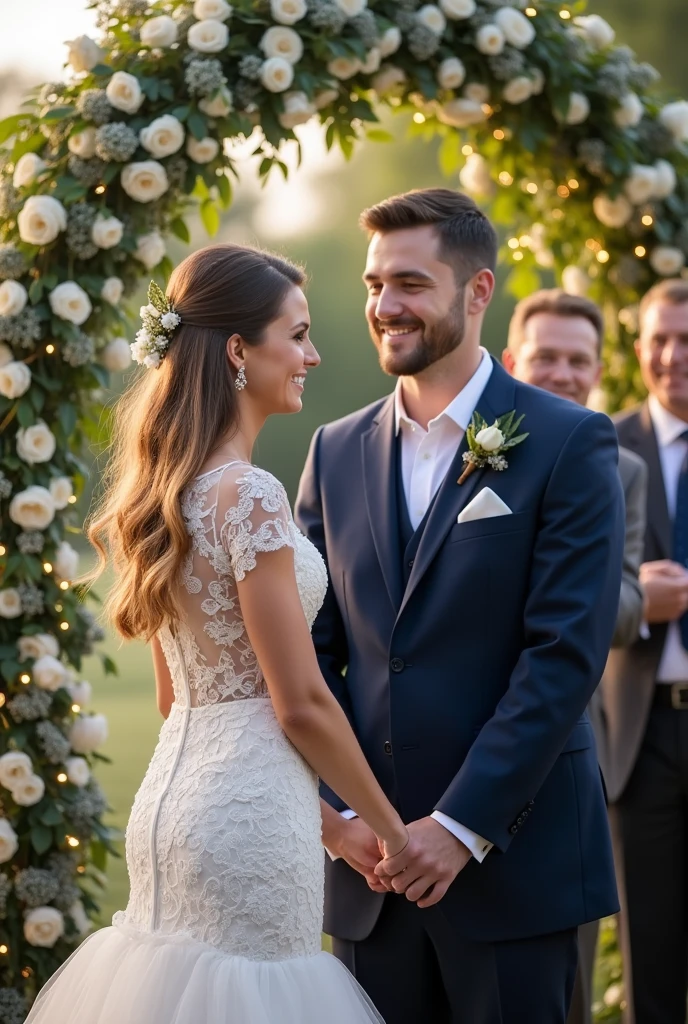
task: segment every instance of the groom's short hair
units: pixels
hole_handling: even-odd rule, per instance
[[[371,235],[426,226],[434,227],[439,238],[441,260],[454,268],[458,281],[465,282],[481,269],[495,270],[498,246],[497,233],[489,220],[470,196],[458,191],[440,188],[414,190],[391,197],[363,211],[360,217],[360,226]]]
[[[535,314],[546,313],[565,318],[581,317],[589,321],[595,329],[598,341],[598,355],[601,354],[604,337],[604,320],[599,307],[587,297],[571,294],[559,288],[537,290],[516,304],[509,326],[508,339],[508,349],[514,353],[520,348],[525,336],[525,329],[528,322]]]

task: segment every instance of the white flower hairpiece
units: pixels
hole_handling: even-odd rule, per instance
[[[133,359],[138,363],[149,368],[159,368],[172,340],[173,332],[181,322],[181,318],[175,311],[162,290],[155,282],[151,282],[148,291],[149,304],[140,308],[143,327],[137,332],[135,342],[130,345]]]

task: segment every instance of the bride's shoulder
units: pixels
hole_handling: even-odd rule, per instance
[[[262,468],[246,463],[235,463],[224,470],[218,481],[218,504],[227,511],[234,510],[240,519],[251,513],[255,506],[260,506],[265,512],[289,511],[289,503],[284,486],[274,475]]]

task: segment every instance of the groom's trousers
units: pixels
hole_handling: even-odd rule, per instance
[[[377,923],[369,937],[357,942],[333,939],[333,952],[351,971],[376,1005],[386,1024],[565,1024],[577,966],[577,929],[571,929],[552,935],[508,942],[486,943],[471,942],[459,937],[442,912],[440,904],[422,910],[401,895],[387,895]]]

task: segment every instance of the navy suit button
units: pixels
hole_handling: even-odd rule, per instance
[[[514,835],[516,834],[518,830],[518,826],[514,823],[509,829],[510,834]]]
[[[411,559],[408,563],[408,568],[411,570],[414,564],[414,559]]]
[[[393,657],[390,662],[390,667],[393,672],[398,673],[402,672],[405,667],[405,663],[402,658],[397,657]]]
[[[388,740],[385,742],[383,747],[385,754],[390,755],[392,754],[392,747],[391,742]]]

